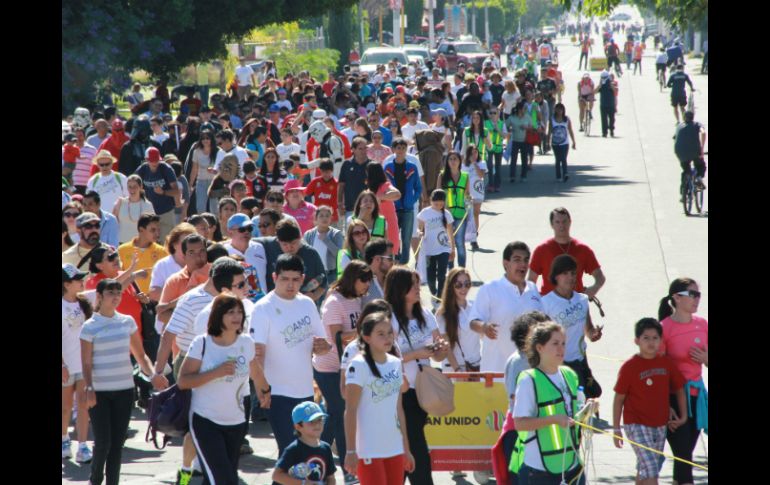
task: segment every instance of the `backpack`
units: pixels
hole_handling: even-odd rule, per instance
[[[164,449],[172,437],[183,437],[189,430],[189,419],[192,393],[190,389],[183,390],[179,389],[177,383],[164,390],[153,394],[150,398],[148,409],[148,426],[144,442],[150,442],[150,437],[156,449]],[[157,437],[158,432],[164,433],[162,446],[158,446]],[[204,340],[201,360],[205,354],[207,336]]]
[[[117,173],[113,172],[114,177],[121,189],[123,189],[123,185],[121,180]],[[102,174],[98,173],[95,175],[94,182],[94,186],[95,186]]]

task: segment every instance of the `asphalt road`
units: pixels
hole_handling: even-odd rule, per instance
[[[620,363],[637,351],[633,342],[633,324],[641,317],[656,315],[659,299],[665,295],[671,279],[689,275],[699,283],[703,295],[698,313],[708,319],[708,216],[685,217],[678,196],[679,164],[673,152],[674,117],[667,92],[661,93],[655,80],[654,53],[648,51],[643,61],[644,75],[636,76],[626,73],[620,80],[615,139],[600,137],[598,105],[594,107],[595,123],[590,139],[576,131],[577,150],[569,150],[569,182],[556,183],[553,156],[537,156],[527,184],[504,184],[502,192],[490,195],[482,208],[479,242],[482,250],[468,253],[468,265],[474,280],[482,282],[497,278],[502,274],[501,253],[505,243],[519,239],[533,247],[552,235],[547,219],[551,209],[565,205],[573,215],[572,235],[592,246],[608,280],[599,294],[607,317],[602,319],[592,306],[594,322],[605,325],[603,340],[589,345],[588,352],[594,374],[605,390],[601,402],[601,418],[611,420],[612,390]],[[181,458],[181,445],[177,442],[160,452],[144,442],[145,422],[142,413],[136,409],[123,454],[121,484],[173,483]],[[621,451],[613,447],[611,438],[597,435],[593,439],[593,456],[587,467],[590,483],[634,483],[635,455],[627,444]],[[268,484],[278,453],[266,422],[251,426],[249,439],[256,454],[242,457],[240,468],[241,484]],[[577,130],[578,108],[575,87],[582,73],[577,70],[579,51],[564,38],[557,39],[566,89],[563,100]],[[696,119],[708,127],[708,77],[699,74],[700,60],[690,60],[687,67],[696,87]],[[62,461],[62,483],[86,483],[90,466],[80,467],[71,460]],[[435,484],[469,483],[462,479],[452,479],[447,471],[433,473]],[[695,462],[707,465],[705,450],[708,438],[696,448]],[[660,483],[672,482],[672,460],[666,461]],[[696,469],[696,483],[708,483],[707,473]],[[708,190],[704,206],[708,211]],[[703,374],[708,386],[708,371]],[[340,472],[336,481],[343,483]],[[598,81],[598,71],[591,76]]]

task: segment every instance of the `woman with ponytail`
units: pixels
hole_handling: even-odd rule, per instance
[[[673,360],[678,369],[686,379],[685,394],[688,398],[688,409],[680,410],[673,393],[670,397],[672,418],[667,435],[667,440],[675,456],[690,461],[701,430],[708,432],[708,394],[702,379],[702,365],[708,366],[708,322],[703,318],[696,315],[701,296],[697,283],[692,278],[677,278],[670,285],[668,295],[661,300],[658,313],[659,320],[663,328],[663,335],[659,351]],[[691,465],[676,461],[674,465],[673,480],[680,485],[694,484]],[[678,427],[672,422],[686,412],[688,418],[686,423]]]
[[[355,443],[352,449],[348,449],[344,461],[345,472],[358,476],[361,485],[377,484],[402,485],[404,480],[404,471],[413,472],[416,463],[410,452],[408,425],[402,403],[402,393],[409,388],[403,377],[401,360],[389,354],[395,343],[394,330],[386,312],[376,312],[365,317],[361,323],[362,354],[355,357],[346,370],[346,393],[345,432],[348,443]]]

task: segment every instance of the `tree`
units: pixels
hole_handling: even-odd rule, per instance
[[[348,8],[357,0],[285,0],[278,2],[271,0],[222,0],[215,2],[200,0],[167,0],[161,3],[151,0],[116,1],[98,0],[69,0],[62,3],[62,113],[71,113],[75,106],[91,104],[95,98],[96,87],[109,81],[114,92],[123,92],[130,85],[129,73],[137,69],[144,69],[157,78],[173,73],[190,64],[226,56],[225,44],[244,35],[258,26],[316,16],[332,8]]]
[[[708,0],[630,0],[632,4],[642,7],[653,9],[657,16],[665,18],[674,26],[684,28],[701,23],[708,12]],[[557,0],[566,10],[570,10],[573,4],[577,4],[581,11],[589,15],[603,16],[609,14],[622,0]]]
[[[348,57],[352,47],[352,38],[351,34],[352,24],[352,11],[350,7],[329,11],[329,44],[331,48],[340,52],[340,57],[337,63],[336,69],[338,73],[341,73],[344,65],[348,63]]]

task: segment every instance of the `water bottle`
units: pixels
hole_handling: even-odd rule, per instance
[[[294,478],[303,480],[307,478],[310,473],[310,468],[308,464],[304,462],[300,462],[290,468],[289,475]]]
[[[584,387],[579,385],[577,393],[577,404],[578,412],[582,409],[586,402],[586,397],[584,391]]]

